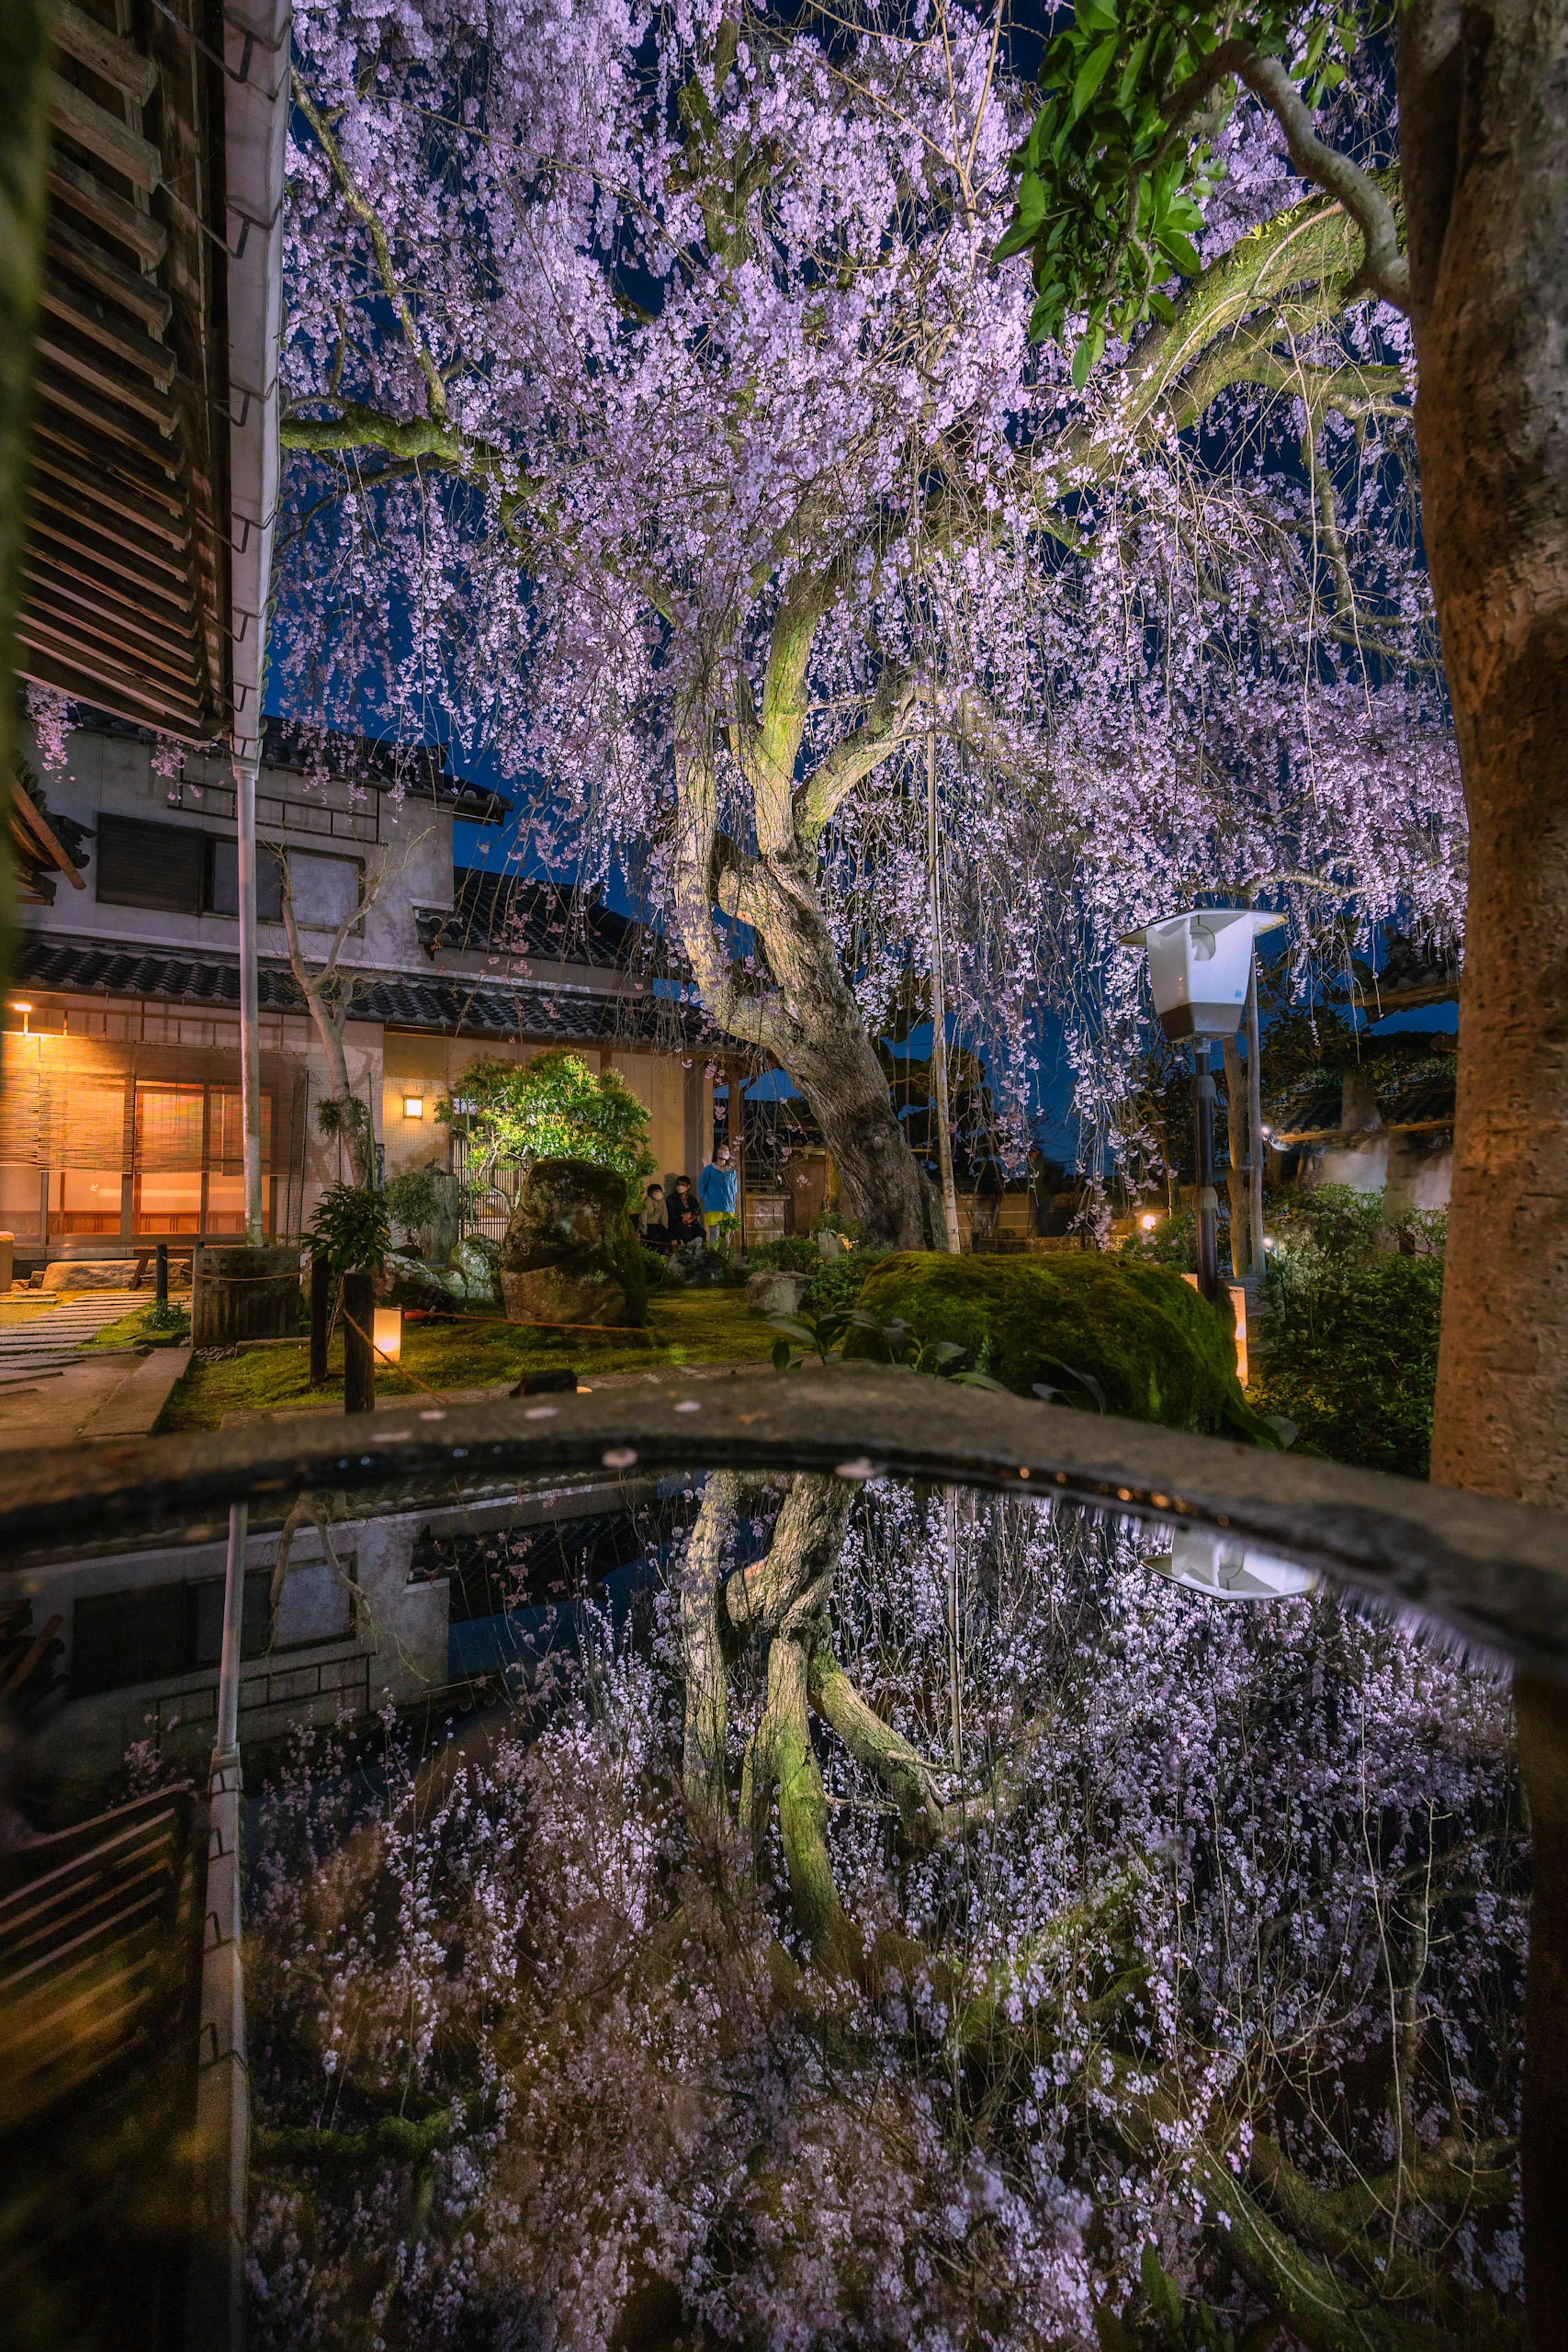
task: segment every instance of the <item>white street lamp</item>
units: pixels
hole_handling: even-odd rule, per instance
[[[1312,1591],[1319,1580],[1314,1571],[1250,1547],[1244,1540],[1199,1530],[1187,1530],[1176,1534],[1170,1552],[1152,1558],[1146,1564],[1184,1589],[1223,1601],[1260,1601],[1299,1596]]]
[[[1144,949],[1147,956],[1151,991],[1163,1030],[1173,1042],[1193,1041],[1199,1289],[1212,1302],[1218,1295],[1216,1229],[1218,1197],[1214,1183],[1213,1119],[1216,1091],[1210,1066],[1210,1041],[1236,1036],[1247,1006],[1256,935],[1283,924],[1281,914],[1217,908],[1188,909],[1157,920],[1123,937],[1122,945]]]

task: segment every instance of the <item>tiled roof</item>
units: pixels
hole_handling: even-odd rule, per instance
[[[574,994],[540,988],[483,985],[465,980],[417,975],[366,976],[353,982],[352,1013],[372,1022],[453,1034],[590,1042],[663,1035],[674,1045],[687,1029],[695,1035],[697,1017],[661,998]],[[16,982],[69,992],[144,997],[226,1009],[239,1006],[238,961],[85,944],[32,934],[17,942]],[[257,972],[262,1011],[300,1013],[304,999],[287,967],[263,962]]]
[[[660,935],[570,886],[476,867],[455,867],[453,910],[420,918],[420,943],[432,956],[439,947],[456,951],[501,950],[517,955],[604,968],[645,970],[668,976],[677,966]]]

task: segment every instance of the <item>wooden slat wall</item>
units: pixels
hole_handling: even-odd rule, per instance
[[[181,27],[206,34],[194,0],[133,0],[119,22],[112,0],[62,0],[57,30],[46,268],[36,349],[34,451],[18,624],[18,665],[24,675],[131,719],[192,740],[225,732],[232,716],[227,640],[227,362],[221,290],[224,230],[221,74]]]

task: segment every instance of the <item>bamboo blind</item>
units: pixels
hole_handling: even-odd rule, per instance
[[[5,1034],[0,1098],[0,1164],[106,1171],[202,1170],[235,1174],[243,1169],[242,1118],[237,1053],[222,1049],[67,1036],[25,1037]],[[289,1174],[303,1145],[305,1074],[297,1060],[271,1052],[261,1055],[263,1168],[271,1174]]]

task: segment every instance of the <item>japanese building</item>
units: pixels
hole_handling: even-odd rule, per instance
[[[383,1173],[450,1162],[454,1138],[437,1106],[461,1098],[462,1070],[479,1056],[527,1060],[544,1045],[567,1044],[623,1076],[651,1112],[651,1144],[662,1170],[699,1166],[713,1131],[712,1080],[685,988],[664,972],[653,934],[569,890],[454,864],[459,824],[493,841],[508,811],[499,795],[450,774],[442,755],[339,738],[308,746],[269,725],[258,789],[263,1220],[280,1237],[299,1233],[321,1189],[341,1173],[340,1143],[320,1134],[315,1110],[336,1088],[321,1040],[288,959],[280,900],[286,869],[308,975],[337,950],[349,1086],[366,1107]],[[67,861],[38,874],[5,1010],[0,1118],[0,1226],[13,1233],[19,1265],[66,1258],[120,1259],[165,1239],[186,1247],[243,1233],[235,795],[227,753],[187,752],[178,773],[161,773],[156,740],[128,722],[98,717],[70,735],[66,767],[27,803]]]

